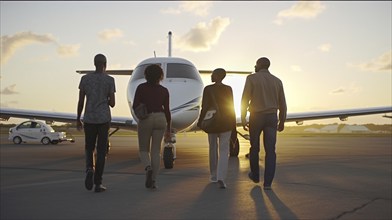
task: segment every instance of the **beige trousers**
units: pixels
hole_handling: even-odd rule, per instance
[[[166,120],[164,113],[152,113],[145,119],[139,121],[138,126],[139,155],[142,163],[144,167],[151,166],[153,172],[152,175],[152,179],[155,180],[160,168],[161,148],[162,141],[165,130],[167,125]]]

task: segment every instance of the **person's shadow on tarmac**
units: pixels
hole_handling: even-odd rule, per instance
[[[251,196],[255,204],[256,209],[256,213],[257,219],[271,219],[274,217],[270,214],[274,211],[265,203],[269,202],[272,205],[275,210],[274,212],[278,213],[280,217],[280,219],[297,219],[297,217],[279,198],[275,193],[273,190],[264,190],[264,194],[261,186],[257,185],[258,186],[254,186],[250,193]]]

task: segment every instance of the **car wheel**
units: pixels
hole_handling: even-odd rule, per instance
[[[18,136],[17,136],[13,138],[13,143],[16,144],[20,144],[22,141],[22,139]]]
[[[44,137],[43,139],[42,137],[41,143],[45,145],[47,145],[52,142],[50,140],[48,137]]]

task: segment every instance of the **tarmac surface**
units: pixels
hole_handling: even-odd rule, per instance
[[[8,135],[2,133],[0,146],[1,158],[1,219],[176,219],[343,219],[392,219],[392,137],[310,136],[278,136],[277,151],[277,169],[271,192],[263,190],[262,183],[256,184],[248,179],[249,163],[245,156],[249,149],[249,142],[240,138],[240,153],[238,157],[231,157],[229,161],[229,170],[226,182],[228,189],[219,189],[218,184],[209,182],[208,154],[207,135],[199,133],[177,134],[177,157],[173,169],[164,169],[162,161],[157,181],[158,189],[154,191],[144,188],[145,172],[139,160],[136,136],[115,136],[111,138],[112,147],[106,163],[103,182],[109,189],[101,194],[86,190],[84,186],[85,171],[84,150],[84,136],[77,136],[75,144],[66,142],[55,145],[27,144],[15,145],[6,139]],[[264,151],[260,151],[261,173],[264,166]]]

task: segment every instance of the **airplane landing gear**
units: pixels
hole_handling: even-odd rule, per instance
[[[168,141],[164,143],[163,156],[164,167],[167,169],[172,169],[174,165],[174,161],[176,158],[176,149],[175,145],[176,141],[175,133],[171,133],[171,139]]]
[[[231,134],[230,141],[230,156],[233,157],[238,157],[239,153],[239,141],[237,136],[237,132],[236,129],[234,129]]]
[[[167,169],[172,169],[174,164],[174,148],[172,143],[165,143],[164,149],[163,151],[163,155],[164,167]]]
[[[107,148],[106,155],[108,155],[110,151],[111,145],[110,140],[109,140],[112,135],[117,132],[120,128],[116,127],[118,128],[114,128],[116,129],[114,130],[113,131],[109,133],[108,138]]]
[[[110,141],[108,139],[107,148],[106,155],[108,155],[110,151],[111,145]]]
[[[246,140],[250,141],[250,138],[249,134],[243,134],[239,132],[237,132],[238,134]],[[249,158],[249,153],[248,153],[244,156],[247,158]],[[233,134],[232,135],[233,137]],[[237,140],[238,142],[238,139]],[[238,154],[237,155],[238,157]]]

